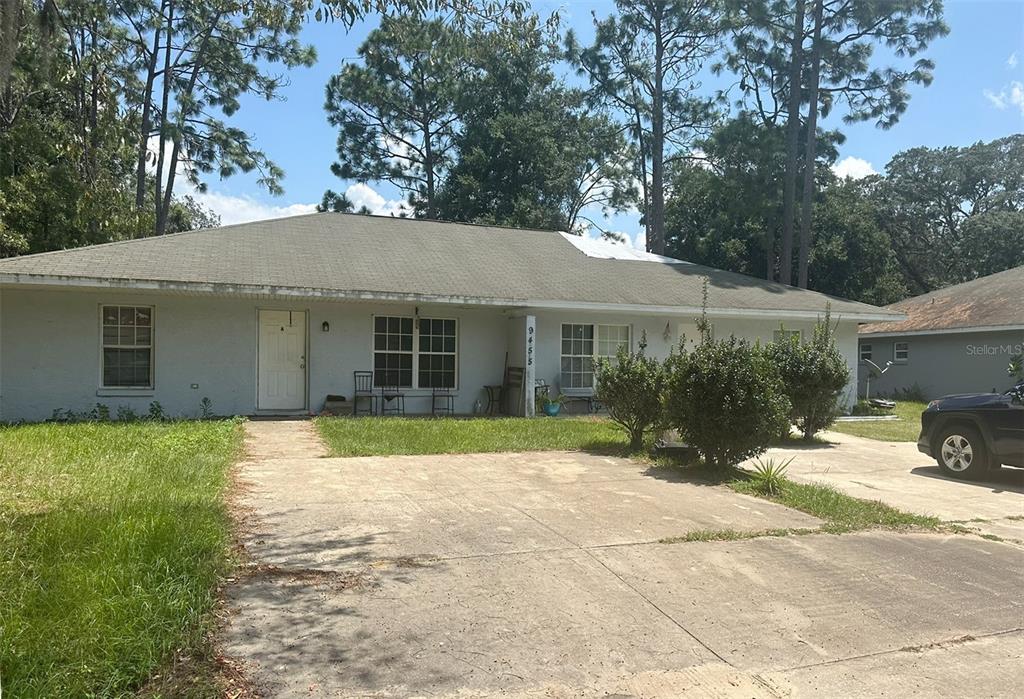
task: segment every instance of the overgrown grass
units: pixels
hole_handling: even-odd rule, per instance
[[[48,424],[0,428],[0,677],[5,697],[130,696],[175,655],[201,649],[207,641],[218,580],[230,566],[230,522],[223,498],[230,466],[241,445],[241,427],[235,421],[114,424]],[[209,696],[211,685],[175,689],[176,694]]]
[[[607,420],[595,417],[563,418],[481,418],[318,417],[315,423],[333,456],[368,456],[377,455],[467,453],[548,450],[583,450],[626,454],[628,450],[628,440],[622,430]]]
[[[922,402],[904,401],[898,401],[895,410],[898,420],[865,421],[847,422],[841,421],[837,422],[829,429],[851,435],[884,441],[899,442],[916,442],[920,433],[921,422],[920,417],[928,404]]]
[[[795,482],[784,478],[777,495],[765,495],[760,492],[756,481],[748,478],[745,474],[729,482],[729,486],[738,492],[762,497],[814,516],[825,521],[824,531],[839,533],[872,528],[901,529],[934,529],[940,526],[939,518],[906,512],[878,501],[855,498],[826,485]]]

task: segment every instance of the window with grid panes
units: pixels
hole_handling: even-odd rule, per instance
[[[374,316],[374,354],[373,377],[375,386],[413,388],[413,319],[409,317],[383,316]]]
[[[594,369],[595,359],[601,357],[614,358],[620,346],[628,347],[630,340],[629,336],[630,328],[626,325],[563,324],[561,340],[561,388],[592,388],[594,383]]]
[[[153,307],[144,306],[103,305],[101,310],[102,356],[102,388],[151,388],[153,384]]]

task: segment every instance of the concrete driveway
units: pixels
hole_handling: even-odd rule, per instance
[[[875,533],[665,544],[657,540],[703,529],[756,529],[815,526],[814,518],[718,487],[681,482],[628,460],[576,453],[514,454],[340,459],[310,458],[308,444],[291,456],[278,448],[262,457],[257,439],[241,475],[248,483],[242,504],[253,511],[243,538],[253,569],[228,590],[232,614],[222,644],[266,696],[484,697],[875,696],[1006,694],[1017,683],[1024,650],[1021,548],[974,537]]]
[[[793,458],[787,473],[794,480],[827,484],[855,497],[881,501],[907,511],[936,516],[944,520],[961,521],[984,533],[1024,541],[1024,469],[1003,468],[978,481],[960,480],[943,475],[934,460],[919,452],[915,443],[878,441],[834,432],[826,432],[821,434],[828,443],[769,450],[766,457],[780,461]]]

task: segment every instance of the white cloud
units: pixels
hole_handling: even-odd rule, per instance
[[[357,183],[348,187],[345,192],[346,197],[352,202],[356,211],[365,206],[372,214],[397,216],[403,213],[412,213],[403,200],[389,200],[368,185],[361,183]]]
[[[311,213],[316,210],[316,205],[311,203],[298,203],[283,205],[269,204],[247,195],[236,196],[209,190],[204,193],[195,191],[190,187],[182,187],[182,194],[190,194],[197,202],[213,211],[220,216],[222,226],[266,219],[286,217]]]
[[[863,159],[852,156],[848,156],[832,166],[833,171],[837,177],[844,178],[860,179],[877,173],[870,162]]]
[[[1024,117],[1024,84],[1020,81],[1012,81],[997,93],[987,89],[982,90],[984,97],[997,109],[1004,110],[1011,106],[1017,108]]]
[[[1017,53],[1013,52],[1008,58],[1006,62],[1007,68],[1014,69],[1018,67],[1019,61]]]

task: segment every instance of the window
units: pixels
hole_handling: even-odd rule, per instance
[[[456,321],[451,319],[419,319],[418,387],[423,388],[455,388],[456,349]]]
[[[620,346],[629,347],[630,337],[630,327],[625,325],[563,324],[561,338],[561,388],[592,388],[594,384],[594,367],[596,358],[610,358],[615,356]]]
[[[860,344],[860,360],[872,360],[872,344]]]
[[[909,358],[909,342],[894,342],[894,362],[906,362]]]
[[[790,341],[794,336],[798,341],[802,338],[802,334],[800,330],[790,330],[780,329],[773,332],[773,343],[779,343],[785,341]]]
[[[102,388],[151,388],[153,384],[153,308],[144,306],[101,306],[102,355]]]
[[[374,334],[374,385],[407,388],[455,388],[457,368],[457,322],[453,319],[420,318],[417,323],[412,317],[375,316],[373,322]]]

